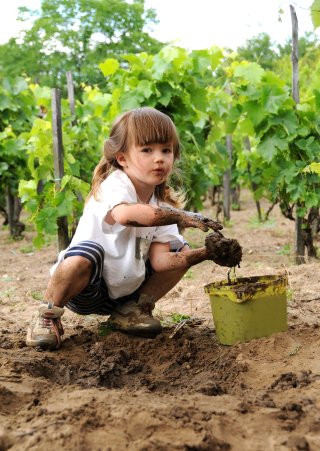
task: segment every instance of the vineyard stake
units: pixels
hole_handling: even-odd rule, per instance
[[[300,100],[299,95],[299,81],[298,58],[298,22],[296,13],[294,7],[290,5],[291,18],[292,26],[292,53],[291,57],[292,61],[292,97],[296,104],[298,104]],[[305,263],[304,254],[305,247],[302,228],[303,218],[298,215],[298,211],[300,204],[297,200],[295,211],[295,261],[297,265]]]
[[[54,174],[54,178],[56,191],[60,191],[61,187],[61,181],[64,175],[63,156],[62,124],[61,121],[61,94],[59,88],[52,88],[52,119],[53,141]],[[57,218],[58,234],[58,247],[60,251],[66,248],[69,244],[68,229],[67,216]]]

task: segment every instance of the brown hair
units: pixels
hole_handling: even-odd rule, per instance
[[[180,144],[176,128],[169,116],[153,108],[143,107],[126,112],[119,116],[113,125],[109,137],[105,142],[103,156],[93,172],[92,187],[87,200],[93,195],[95,199],[99,200],[99,193],[100,185],[114,169],[123,169],[116,160],[116,155],[121,152],[125,153],[133,142],[136,145],[141,146],[152,143],[172,143],[174,156],[174,161],[180,158]],[[175,191],[164,182],[156,187],[155,192],[156,197],[160,200],[168,203],[176,207],[181,207],[184,202],[184,195],[180,192]]]

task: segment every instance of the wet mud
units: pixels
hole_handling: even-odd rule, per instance
[[[225,238],[221,233],[213,232],[206,236],[205,245],[209,253],[209,259],[214,261],[217,264],[221,266],[225,266],[230,268],[234,267],[239,266],[242,258],[242,248],[239,243],[236,239]]]

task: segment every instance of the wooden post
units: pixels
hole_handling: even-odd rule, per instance
[[[255,199],[255,193],[258,189],[259,185],[252,180],[251,171],[251,166],[249,162],[247,165],[249,179],[255,202],[257,210],[258,216],[259,221],[262,221],[262,213],[261,208],[260,201]],[[250,140],[248,134],[243,140],[245,148],[250,152],[251,152],[251,145]]]
[[[63,157],[62,125],[61,120],[61,97],[60,90],[56,88],[52,88],[52,118],[53,140],[54,173],[55,179],[55,187],[58,192],[61,187],[61,181],[64,174]],[[58,231],[58,247],[60,251],[66,248],[69,244],[68,229],[67,217],[60,217],[57,219]]]
[[[7,186],[6,189],[6,205],[8,217],[8,222],[11,236],[14,236],[14,198],[12,194],[9,186]]]
[[[231,199],[231,175],[232,153],[232,135],[226,135],[226,146],[228,158],[228,167],[223,176],[223,208],[224,220],[230,221]],[[231,93],[230,86],[226,86],[226,92],[230,97]]]
[[[69,105],[71,113],[74,118],[72,121],[72,125],[76,125],[77,122],[75,112],[75,103],[74,88],[73,81],[72,72],[68,71],[66,74],[67,82],[67,86]]]
[[[232,151],[232,136],[227,134],[226,139],[226,145],[228,156],[228,162],[229,166],[227,170],[225,172],[223,176],[223,207],[224,219],[229,221],[230,219],[231,201],[231,173]]]
[[[292,52],[291,56],[292,62],[292,96],[296,104],[300,102],[299,93],[299,80],[298,57],[298,22],[296,14],[294,7],[290,4],[290,8],[292,27]],[[304,255],[305,247],[302,226],[303,222],[303,218],[298,215],[298,211],[300,204],[298,200],[295,209],[295,260],[296,264],[300,264],[305,263]]]

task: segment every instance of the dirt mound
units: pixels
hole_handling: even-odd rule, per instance
[[[235,348],[221,347],[217,342],[213,330],[206,327],[186,325],[174,334],[174,329],[166,331],[154,339],[148,340],[125,335],[118,332],[112,332],[100,338],[93,332],[79,327],[77,334],[72,334],[64,343],[64,352],[36,352],[24,347],[11,358],[9,352],[6,368],[16,375],[27,374],[34,378],[42,378],[61,385],[75,384],[87,388],[97,387],[138,390],[144,387],[154,393],[177,394],[202,392],[210,396],[214,396],[231,392],[237,381],[239,373],[246,371],[246,366],[236,361],[237,352]],[[6,333],[4,342],[2,333],[0,337],[0,343],[5,343],[5,348],[12,349],[16,342],[16,334]],[[75,353],[76,357],[69,358]]]
[[[0,233],[1,252],[0,271],[0,442],[0,450],[24,451],[29,450],[44,451],[55,448],[70,451],[213,451],[218,450],[253,451],[317,451],[320,447],[320,352],[319,261],[296,267],[288,250],[293,240],[293,224],[285,220],[274,210],[273,223],[252,227],[250,219],[254,214],[251,201],[242,203],[242,210],[232,213],[233,227],[225,227],[224,234],[240,243],[242,250],[241,268],[237,270],[237,277],[249,277],[270,274],[287,274],[289,282],[288,303],[288,332],[232,346],[223,346],[217,342],[208,297],[204,290],[205,285],[227,279],[227,269],[206,261],[191,269],[184,278],[156,307],[156,315],[163,320],[164,332],[154,339],[143,339],[105,330],[101,323],[106,319],[94,316],[80,317],[67,311],[62,318],[66,332],[63,347],[56,352],[46,352],[27,348],[25,344],[26,327],[46,287],[49,269],[56,257],[57,251],[54,244],[37,251],[31,248],[32,232],[26,232],[24,240],[17,243],[11,241],[6,230]],[[188,230],[187,240],[194,246],[202,246],[205,240],[202,232]],[[177,323],[179,316],[190,317]]]

